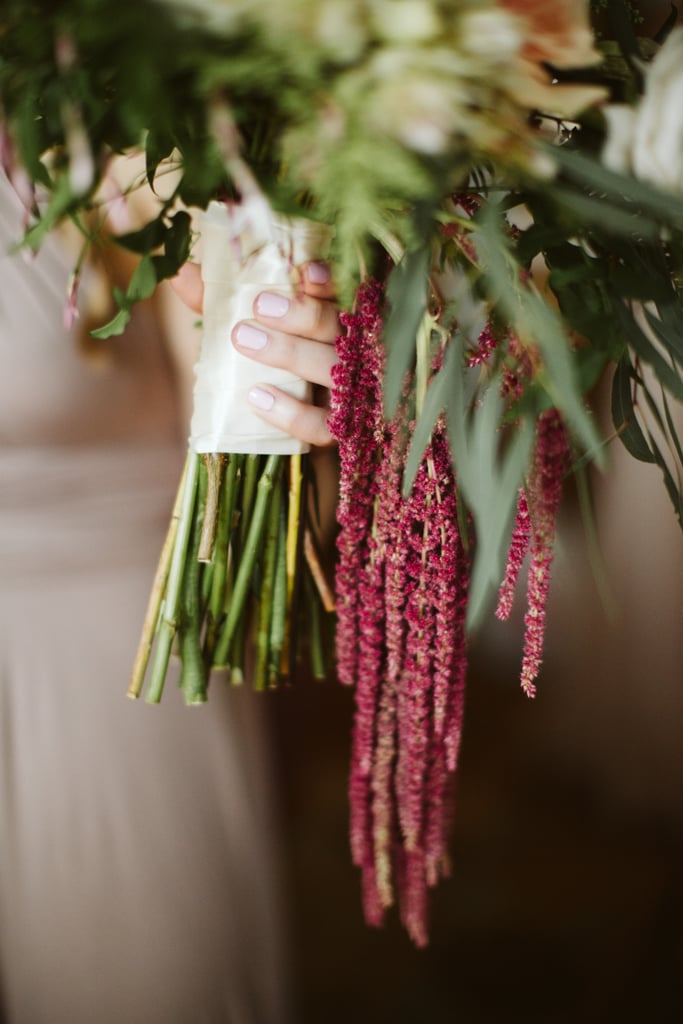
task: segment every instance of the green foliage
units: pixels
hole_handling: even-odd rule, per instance
[[[385,404],[387,416],[391,417],[395,412],[402,394],[406,374],[414,363],[417,334],[427,306],[428,278],[431,256],[429,248],[424,246],[406,254],[389,275],[387,290],[389,311],[385,327],[385,343],[387,347],[387,362],[385,380]]]

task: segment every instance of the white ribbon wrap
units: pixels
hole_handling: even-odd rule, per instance
[[[294,295],[295,267],[305,262],[326,257],[331,235],[329,227],[306,219],[281,217],[272,211],[263,197],[254,195],[238,206],[212,202],[204,215],[202,230],[202,275],[204,284],[203,331],[200,357],[195,369],[194,409],[191,425],[190,446],[196,453],[222,452],[276,454],[299,454],[310,447],[271,426],[252,412],[246,396],[253,386],[266,381],[302,401],[311,401],[311,385],[286,371],[265,366],[242,355],[232,345],[231,332],[238,320],[253,319],[253,302],[261,291],[272,289],[287,296]]]

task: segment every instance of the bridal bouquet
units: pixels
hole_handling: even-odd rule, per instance
[[[337,675],[357,693],[350,785],[352,856],[362,872],[366,918],[378,925],[394,900],[415,943],[427,943],[427,892],[447,871],[451,794],[462,728],[468,635],[493,605],[499,618],[508,617],[523,568],[528,579],[521,685],[528,697],[536,691],[557,515],[564,478],[605,462],[606,444],[590,411],[591,390],[605,374],[611,375],[614,433],[635,457],[657,466],[680,520],[683,453],[676,431],[677,404],[683,400],[683,115],[683,36],[674,11],[652,40],[638,36],[638,5],[609,0],[590,6],[577,0],[177,0],[141,0],[125,7],[110,0],[7,0],[0,15],[0,157],[26,207],[25,245],[34,247],[65,217],[81,228],[86,249],[97,242],[96,225],[119,199],[108,171],[115,154],[142,150],[150,187],[171,167],[174,183],[143,228],[116,238],[140,257],[128,289],[115,292],[118,314],[97,333],[110,338],[124,330],[132,306],[189,259],[195,242],[187,209],[202,209],[203,336],[187,465],[154,586],[130,693],[158,701],[174,643],[182,661],[181,683],[188,703],[204,702],[209,670],[224,665],[240,680],[249,650],[257,688],[294,675],[304,653],[323,675],[326,621],[335,610]],[[333,598],[316,551],[315,482],[306,452],[293,440],[267,431],[242,408],[250,368],[232,360],[229,332],[265,285],[291,294],[298,264],[329,258],[342,310],[329,422],[341,456],[336,577]],[[307,383],[286,378],[278,386],[308,400]],[[66,305],[77,303],[78,266]]]

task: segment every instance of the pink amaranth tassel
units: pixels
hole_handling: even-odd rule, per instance
[[[511,538],[504,579],[499,590],[498,603],[495,614],[502,621],[507,620],[511,613],[516,588],[521,569],[528,551],[531,537],[531,527],[527,497],[524,490],[520,488],[515,522]]]
[[[388,429],[378,476],[378,493],[371,545],[383,567],[383,590],[377,589],[374,596],[382,606],[384,632],[378,638],[378,656],[368,665],[361,663],[356,689],[356,712],[353,741],[351,778],[367,777],[369,808],[368,828],[364,849],[371,850],[378,894],[381,904],[387,909],[393,902],[392,855],[396,840],[396,816],[394,790],[394,774],[397,744],[396,729],[398,686],[403,659],[405,590],[405,505],[401,496],[403,453],[397,429]],[[363,608],[372,607],[372,596],[362,600]],[[352,798],[351,814],[353,822],[358,813]],[[359,781],[355,782],[355,796],[359,791]]]
[[[406,851],[413,851],[419,848],[422,832],[425,788],[433,710],[434,659],[436,635],[436,586],[441,552],[440,547],[441,534],[438,522],[437,486],[430,449],[419,467],[410,496],[407,500],[406,537],[409,547],[407,577],[415,582],[407,596],[405,615],[407,629],[405,659],[399,699],[399,753],[396,772],[396,783],[399,819]]]
[[[447,771],[452,773],[456,771],[464,711],[464,701],[467,661],[466,621],[470,571],[470,561],[458,529],[458,509],[456,485],[446,433],[442,430],[434,435],[432,443],[432,455],[436,477],[439,487],[438,522],[442,537],[441,553],[436,584],[436,640],[434,694],[434,723],[435,737],[439,740],[443,737]]]
[[[427,886],[424,854],[421,850],[404,852],[400,858],[397,870],[401,909],[401,921],[418,949],[428,945],[428,930],[427,926],[428,912]]]
[[[337,517],[342,528],[338,540],[338,565],[336,574],[337,638],[338,675],[342,684],[353,685],[356,680],[359,629],[358,580],[368,555],[367,545],[377,486],[375,472],[382,439],[382,384],[383,358],[379,339],[382,327],[380,312],[384,289],[377,282],[371,281],[359,287],[355,312],[342,314],[341,320],[347,331],[337,339],[338,362],[332,369],[333,383],[329,421],[329,427],[339,444],[340,470],[340,490]]]
[[[356,685],[356,701],[349,789],[352,858],[362,871],[364,912],[368,923],[378,926],[397,895],[402,921],[417,945],[427,944],[427,889],[448,871],[447,845],[451,818],[452,773],[455,767],[462,723],[466,661],[465,626],[469,565],[459,534],[455,483],[444,423],[437,423],[407,500],[401,493],[407,437],[410,382],[397,416],[387,425],[383,419],[381,383],[383,361],[379,345],[381,291],[368,285],[359,291],[356,312],[344,318],[347,334],[339,340],[331,428],[340,441],[341,481],[338,593],[338,647],[342,681]]]
[[[413,572],[420,574],[418,585],[413,591],[406,608],[407,630],[405,666],[401,674],[398,707],[398,726],[399,748],[396,770],[396,790],[399,818],[404,845],[407,851],[415,851],[420,845],[423,822],[424,796],[429,749],[433,675],[433,653],[435,634],[433,609],[429,605],[429,572],[420,572],[418,565],[414,564]]]
[[[490,323],[487,323],[479,335],[476,350],[467,358],[466,365],[470,367],[478,366],[486,364],[490,361],[492,354],[497,347],[497,341]]]
[[[393,785],[394,779],[394,767],[397,749],[396,720],[397,692],[390,683],[385,683],[381,690],[377,720],[377,735],[371,783],[372,798],[371,807],[371,830],[374,861],[373,865],[380,902],[384,909],[388,909],[394,902],[393,867],[393,853],[397,842],[396,829],[396,811]]]
[[[429,768],[426,790],[425,828],[424,832],[425,874],[426,884],[433,888],[441,878],[447,877],[450,873],[450,864],[448,848],[452,819],[453,795],[453,775],[448,766],[448,753],[444,741],[436,741],[432,748],[432,759]]]
[[[531,524],[531,560],[528,578],[528,608],[525,618],[525,638],[521,677],[522,688],[530,698],[536,695],[535,681],[541,667],[545,625],[545,618],[558,510],[561,496],[563,479],[570,465],[570,450],[564,423],[556,410],[548,410],[539,417],[535,456],[529,491],[529,508]]]

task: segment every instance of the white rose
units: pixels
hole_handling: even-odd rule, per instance
[[[619,171],[631,171],[639,178],[673,192],[683,193],[683,26],[673,31],[645,73],[645,89],[643,97],[634,109],[620,105],[607,106],[604,111],[608,124],[608,137],[602,156],[606,166]]]

